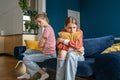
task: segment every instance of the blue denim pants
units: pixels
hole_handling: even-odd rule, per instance
[[[57,67],[56,76],[56,80],[75,80],[75,78],[77,70],[78,61],[84,61],[84,56],[82,56],[80,57],[77,52],[71,51],[69,51],[65,60],[62,60],[58,58],[57,61]]]
[[[56,54],[43,54],[42,52],[35,50],[31,50],[29,49],[24,52],[24,56],[23,61],[25,65],[27,70],[30,74],[32,76],[41,69],[40,66],[36,63],[38,62],[42,62],[48,59],[52,58],[56,58]]]

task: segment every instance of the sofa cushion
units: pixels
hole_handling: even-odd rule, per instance
[[[120,80],[120,52],[113,52],[109,54],[103,54],[99,56],[96,57],[95,62],[95,66],[94,64],[95,68],[94,71],[96,80]]]
[[[80,77],[88,77],[92,76],[94,71],[93,72],[94,66],[95,58],[86,58],[85,61],[78,61],[78,63],[77,74],[76,75]]]
[[[43,49],[38,46],[39,44],[39,42],[38,41],[28,40],[24,40],[26,45],[27,50],[28,49],[39,50],[41,51]]]
[[[24,46],[16,46],[14,49],[14,57],[17,59],[22,60],[24,56],[23,54],[26,49],[26,47]]]
[[[78,40],[81,35],[80,32],[71,33],[67,32],[59,32],[58,34],[60,38],[71,40]]]
[[[118,52],[119,51],[120,53],[120,43],[115,43],[117,44],[114,44],[110,47],[109,47],[102,52],[101,54],[104,54],[114,52]]]
[[[85,57],[95,57],[99,55],[102,51],[111,46],[114,42],[114,37],[112,36],[103,36],[105,37],[92,38],[88,39],[84,39],[85,55]]]

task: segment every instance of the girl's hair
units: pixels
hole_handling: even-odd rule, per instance
[[[37,18],[46,19],[46,20],[49,24],[49,20],[47,16],[47,13],[43,12],[35,16],[35,21]]]
[[[65,20],[65,23],[64,23],[66,27],[69,23],[72,23],[78,25],[77,21],[74,17],[70,16]]]

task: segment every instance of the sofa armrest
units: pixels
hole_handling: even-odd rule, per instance
[[[96,56],[95,65],[95,74],[96,80],[120,80],[120,52],[112,52],[114,53],[103,54],[97,57]]]
[[[22,54],[26,49],[26,47],[24,46],[16,46],[14,49],[14,57],[17,59],[22,60],[23,59],[23,55]]]

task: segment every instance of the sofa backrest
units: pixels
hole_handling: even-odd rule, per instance
[[[95,38],[85,39],[83,40],[85,49],[85,57],[95,57],[99,55],[102,51],[111,46],[114,42],[114,37],[110,35],[111,36],[106,36]]]

